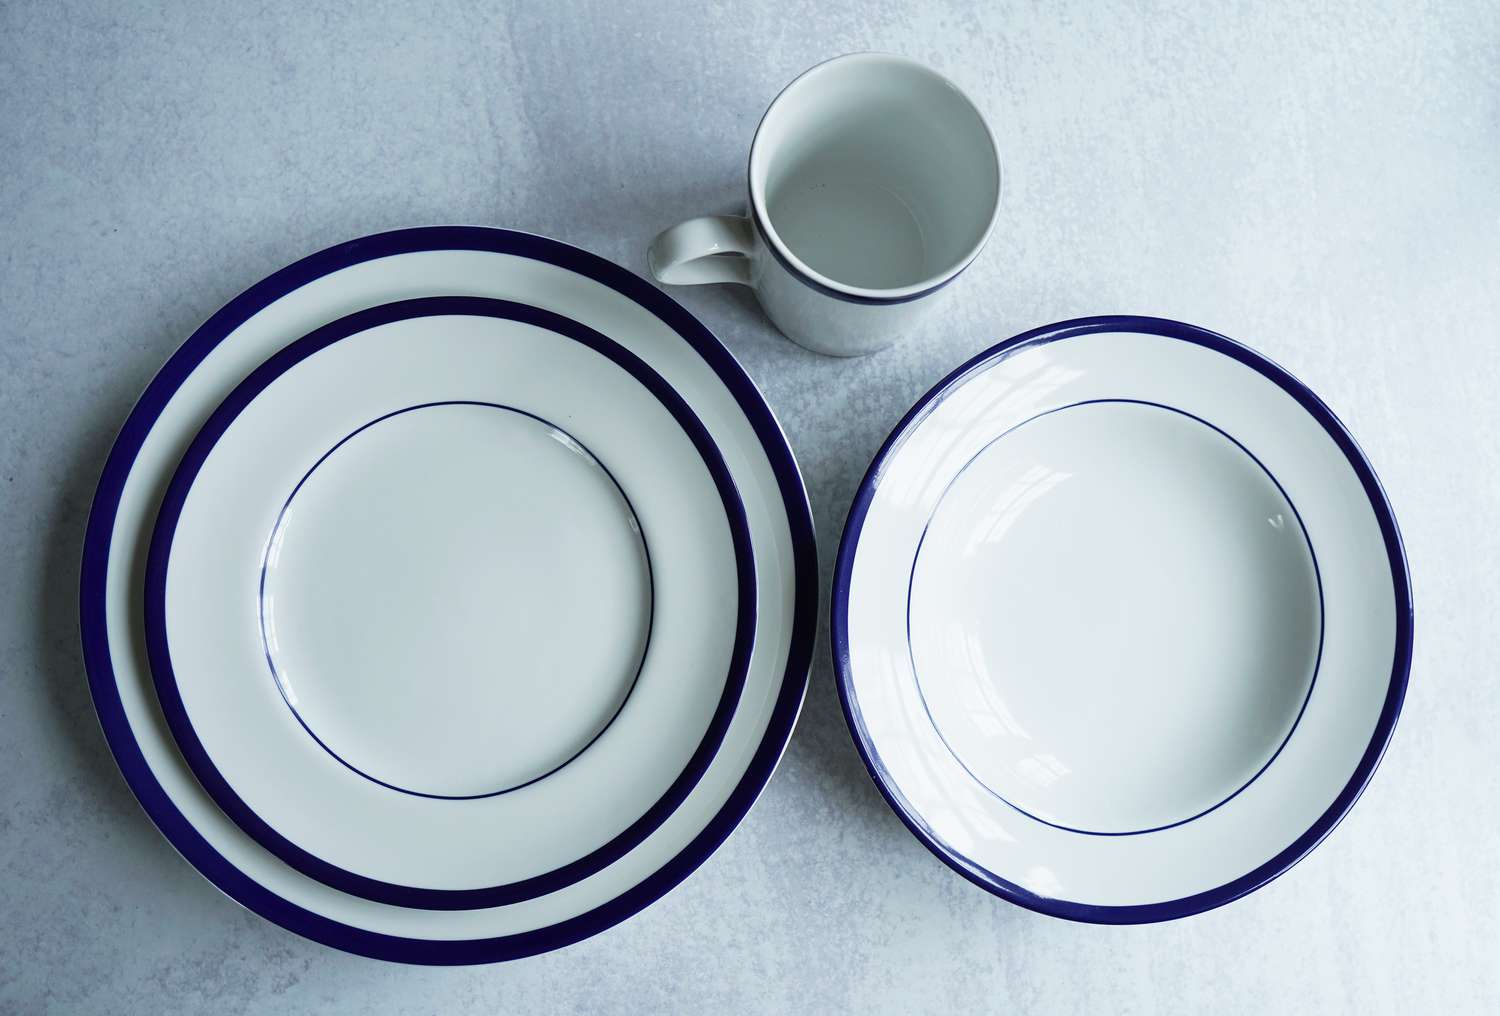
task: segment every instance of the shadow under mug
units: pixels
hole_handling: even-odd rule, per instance
[[[661,233],[647,254],[652,275],[663,284],[737,283],[752,287],[768,317],[785,335],[812,351],[835,356],[859,355],[883,349],[902,338],[934,303],[934,295],[961,273],[981,251],[993,227],[999,207],[1000,165],[992,132],[973,103],[945,77],[914,61],[886,54],[862,53],[838,57],[813,67],[791,82],[773,101],[758,126],[749,153],[749,217],[711,216],[691,219]]]

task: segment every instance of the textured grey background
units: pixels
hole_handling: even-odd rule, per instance
[[[0,2],[0,954],[0,1008],[19,1012],[902,1011],[1494,1011],[1500,994],[1500,738],[1500,573],[1497,320],[1500,302],[1500,13],[1495,2],[1315,4],[988,3],[836,5],[816,0],[741,0],[637,7],[615,0],[506,7],[468,3]],[[868,459],[903,409],[953,364],[994,340],[1047,321],[1099,311],[1161,314],[1211,326],[1259,347],[1321,392],[1364,444],[1396,505],[1414,573],[1418,626],[1411,694],[1387,760],[1351,817],[1306,861],[1262,892],[1217,912],[1163,927],[1093,928],[1038,917],[990,898],[949,872],[906,833],[867,781],[837,709],[823,633],[806,710],[782,767],[744,826],[691,880],[637,918],[564,952],[501,967],[409,969],[344,955],[291,936],[228,902],[179,860],[142,814],[116,772],[92,716],[76,643],[76,562],[88,499],[114,430],[155,368],[200,321],[245,286],[305,252],[376,229],[436,222],[499,223],[560,237],[642,271],[645,242],[678,218],[735,207],[750,133],[766,101],[795,73],[826,56],[873,47],[930,61],[968,88],[995,123],[1008,170],[1002,222],[986,253],[956,288],[949,314],[900,348],[852,363],[817,358],[776,337],[743,294],[719,288],[676,292],[742,359],[790,432],[817,512],[825,580],[848,501]]]

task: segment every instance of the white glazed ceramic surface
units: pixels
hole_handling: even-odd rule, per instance
[[[1268,474],[1228,438],[1198,420],[1164,408],[1129,402],[1093,402],[1039,416],[996,439],[955,476],[933,511],[913,567],[908,616],[912,668],[935,729],[975,779],[1021,810],[1055,824],[1095,832],[1126,832],[1165,826],[1203,812],[1249,781],[1280,746],[1299,714],[1316,667],[1321,621],[1317,578],[1309,546],[1294,511]]]
[[[91,680],[109,680],[108,694],[95,693],[112,745],[150,813],[203,872],[242,902],[290,928],[341,948],[392,958],[431,963],[473,962],[534,953],[579,939],[627,917],[679,881],[724,837],[750,804],[786,741],[804,686],[814,600],[807,599],[811,535],[805,501],[789,508],[781,476],[751,419],[717,370],[660,316],[608,284],[545,260],[550,257],[604,264],[565,245],[500,231],[440,228],[366,238],[316,256],[353,262],[331,274],[297,267],[285,293],[238,324],[179,382],[125,468],[99,575],[106,671],[90,646]],[[290,868],[243,832],[218,809],[186,767],[158,710],[144,648],[139,595],[142,561],[158,501],[183,451],[212,409],[267,356],[302,334],[355,311],[398,300],[449,294],[512,299],[557,312],[604,333],[646,362],[682,394],[720,449],[743,501],[753,542],[757,596],[756,635],[746,682],[719,750],[688,798],[640,844],[607,867],[558,891],[509,905],[457,911],[403,908],[347,895]],[[493,252],[525,244],[543,247],[544,257]],[[85,564],[85,599],[92,595],[90,563]],[[371,245],[397,253],[363,255]],[[425,249],[446,242],[463,249]]]
[[[1270,377],[1217,348],[1121,326],[1031,342],[983,360],[938,388],[891,438],[857,499],[835,581],[834,640],[846,710],[872,772],[898,811],[936,852],[977,881],[1039,910],[1091,920],[1151,920],[1203,909],[1256,886],[1215,894],[1272,861],[1352,802],[1343,795],[1389,734],[1390,695],[1404,687],[1409,640],[1398,638],[1405,570],[1361,478],[1324,424]]]
[[[1000,170],[994,140],[981,114],[953,83],[916,62],[884,54],[865,53],[837,58],[816,66],[792,82],[770,105],[753,139],[749,163],[749,218],[721,216],[693,219],[658,236],[649,253],[657,280],[671,284],[734,282],[751,285],[770,318],[782,332],[814,352],[846,356],[873,352],[899,340],[934,303],[935,292],[952,280],[980,253],[998,213]]]
[[[364,426],[302,480],[272,530],[263,570],[260,625],[269,664],[288,703],[329,751],[363,774],[409,793],[454,799],[506,792],[551,774],[600,735],[631,692],[649,643],[653,600],[652,571],[637,516],[612,477],[574,437],[533,417],[496,406],[444,402],[402,411]],[[180,545],[173,552],[191,561],[184,573],[199,566]],[[206,605],[196,601],[180,605],[196,614]]]
[[[251,811],[299,848],[358,875],[406,886],[458,890],[512,883],[557,869],[611,842],[667,792],[705,735],[731,669],[737,607],[735,554],[720,495],[694,445],[666,409],[622,367],[584,345],[535,325],[493,317],[442,315],[383,324],[333,343],[276,378],[232,420],[194,478],[174,531],[166,580],[166,631],[176,683],[192,726],[215,766]],[[265,564],[259,617],[244,609]]]

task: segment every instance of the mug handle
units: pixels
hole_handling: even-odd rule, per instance
[[[755,241],[749,219],[737,216],[705,216],[688,220],[661,233],[652,242],[648,250],[648,265],[653,276],[660,284],[689,285],[719,283],[752,284],[751,262]]]

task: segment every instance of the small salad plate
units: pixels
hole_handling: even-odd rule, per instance
[[[219,807],[253,838],[297,870],[357,896],[397,905],[466,910],[534,898],[600,870],[642,841],[684,800],[715,754],[743,687],[754,634],[755,574],[745,513],[724,459],[687,403],[645,362],[599,332],[526,303],[471,297],[430,297],[377,306],[331,322],[278,351],[231,392],[190,445],[163,499],[147,560],[144,626],[158,697],[186,762]]]
[[[1258,888],[1306,855],[1348,810],[1375,768],[1393,729],[1407,682],[1412,640],[1409,580],[1395,519],[1372,470],[1341,423],[1306,387],[1254,351],[1204,329],[1157,319],[1107,316],[1050,326],[999,344],[953,372],[914,407],[883,446],[856,495],[837,557],[831,633],[840,694],[858,749],[888,802],[923,843],[968,879],[1025,907],[1079,921],[1130,923],[1170,919],[1212,908]]]
[[[251,287],[202,325],[161,369],[125,423],[105,467],[89,518],[81,580],[81,629],[90,685],[104,732],[129,785],[166,837],[204,876],[241,904],[294,932],[343,950],[404,962],[457,965],[517,958],[574,943],[633,915],[682,881],[724,841],[752,805],[784,751],[804,695],[817,614],[817,557],[805,489],[785,438],[758,391],[724,347],[677,303],[627,270],[566,244],[514,231],[462,226],[409,229],[362,238],[315,253]]]

